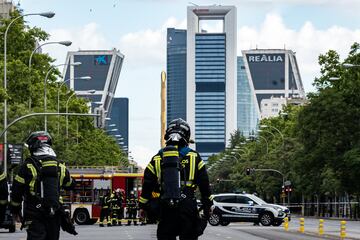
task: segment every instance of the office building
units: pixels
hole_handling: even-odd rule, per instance
[[[237,59],[236,53],[237,51],[237,29],[236,8],[233,6],[191,6],[187,8],[187,13],[186,72],[187,70],[186,83],[187,92],[186,101],[186,119],[193,131],[192,135],[195,141],[195,148],[202,156],[205,161],[210,156],[224,150],[226,145],[230,138],[230,134],[237,130],[236,111]],[[213,30],[205,26],[218,22],[222,29]]]
[[[258,116],[267,117],[277,116],[279,111],[282,109],[281,106],[286,104],[289,99],[305,99],[305,94],[298,66],[294,51],[282,49],[254,49],[252,50],[246,50],[242,51],[243,55],[244,65],[247,77],[255,102],[255,106]]]
[[[116,89],[122,66],[124,58],[124,55],[114,48],[113,50],[96,50],[68,52],[66,60],[67,65],[64,70],[64,81],[67,81],[69,87],[75,91],[77,95],[89,99],[92,107],[101,106],[109,113],[111,109],[112,102]],[[85,76],[90,76],[91,80],[78,79]],[[80,61],[81,65],[77,66],[69,65]],[[90,94],[88,90],[95,90],[95,93]]]
[[[121,148],[128,152],[129,140],[128,136],[129,128],[129,99],[127,98],[114,98],[113,101],[112,107],[110,112],[110,116],[111,120],[109,121],[108,122],[108,126],[111,125],[113,129],[117,129],[117,131],[111,132],[108,133],[112,135],[119,140],[117,140],[117,141]],[[107,128],[110,129],[110,127]]]
[[[0,18],[5,19],[11,18],[10,17],[10,13],[15,10],[15,7],[12,1],[8,0],[0,0]]]
[[[173,28],[167,28],[167,76],[166,87],[167,91],[166,104],[166,119],[167,124],[172,120],[177,118],[181,118],[186,120],[186,30],[175,29]]]
[[[244,136],[248,136],[256,133],[257,125],[258,127],[259,117],[255,97],[251,88],[250,85],[244,63],[243,57],[237,57],[237,81],[238,79],[237,86],[237,128]]]

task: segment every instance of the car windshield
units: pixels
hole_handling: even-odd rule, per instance
[[[258,197],[254,195],[251,195],[251,197],[256,203],[261,204],[267,204],[265,201]]]

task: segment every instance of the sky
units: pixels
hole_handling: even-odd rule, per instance
[[[103,49],[110,49],[115,48],[125,55],[125,59],[116,92],[116,97],[129,97],[129,149],[130,153],[139,164],[144,167],[157,152],[160,147],[160,72],[166,69],[166,29],[170,27],[186,29],[186,14],[187,6],[195,5],[235,5],[237,9],[237,35],[238,56],[241,56],[241,51],[253,48],[284,48],[293,50],[296,54],[304,86],[306,92],[316,91],[312,85],[314,78],[319,75],[318,56],[332,49],[337,51],[342,58],[346,57],[352,43],[360,41],[360,0],[221,0],[215,1],[195,0],[191,2],[182,0],[19,0],[14,0],[15,5],[19,3],[25,13],[53,11],[57,14],[51,19],[46,19],[36,16],[26,18],[29,25],[40,27],[51,34],[51,41],[71,40],[73,44],[70,48],[57,45],[44,46],[42,51],[57,59],[57,63],[64,63],[67,51]]]

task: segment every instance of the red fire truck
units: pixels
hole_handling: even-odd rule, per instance
[[[70,210],[72,219],[79,225],[90,224],[96,223],[100,216],[100,209],[101,211],[99,197],[107,194],[118,188],[123,189],[126,197],[133,191],[137,197],[141,194],[141,189],[143,177],[143,173],[121,173],[113,172],[107,173],[107,172],[91,171],[87,170],[86,173],[72,169],[70,169],[71,175],[76,182],[75,190],[70,191],[66,191],[62,194],[64,205]]]

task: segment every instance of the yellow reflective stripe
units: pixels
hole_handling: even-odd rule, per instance
[[[17,202],[11,201],[10,203],[11,205],[16,207],[21,205],[22,204]]]
[[[159,198],[160,197],[160,193],[156,192],[152,192],[152,197],[155,198]]]
[[[178,151],[166,151],[164,152],[163,153],[163,157],[170,157],[175,156],[173,157],[178,157],[179,155]]]
[[[0,181],[6,178],[5,172],[3,172],[0,176]]]
[[[56,161],[43,161],[42,164],[43,166],[49,164],[56,164],[57,166],[58,162]]]
[[[161,162],[161,157],[156,157],[154,158],[155,162],[155,169],[158,180],[160,183],[161,178],[160,180],[161,176],[161,165],[160,160]]]
[[[155,175],[156,174],[154,168],[150,162],[147,166],[148,169]]]
[[[42,166],[44,167],[48,167],[55,166],[55,167],[59,165],[56,163],[43,163]]]
[[[71,186],[72,182],[72,181],[71,177],[70,180],[64,185],[67,187]]]
[[[18,175],[16,175],[15,180],[20,183],[25,184],[25,182],[24,178],[23,178]]]
[[[32,179],[29,184],[30,189],[30,193],[33,195],[35,195],[35,184],[37,176],[37,172],[35,168],[32,164],[27,164],[27,166],[30,170],[32,174]]]
[[[209,196],[209,200],[211,200],[212,201],[214,197],[215,196],[211,195]]]
[[[148,202],[148,199],[146,199],[142,197],[140,197],[139,202],[144,204]]]
[[[188,154],[190,157],[190,166],[189,181],[190,181],[194,180],[195,174],[196,165],[195,167],[196,161],[196,154],[194,153],[190,153]]]
[[[7,200],[0,200],[0,204],[2,205],[6,205],[7,204]]]
[[[198,170],[199,170],[206,165],[205,164],[202,160],[201,160],[198,165]]]
[[[65,165],[60,164],[59,167],[60,165],[60,186],[63,186],[63,182],[65,177],[66,172],[66,168]]]

